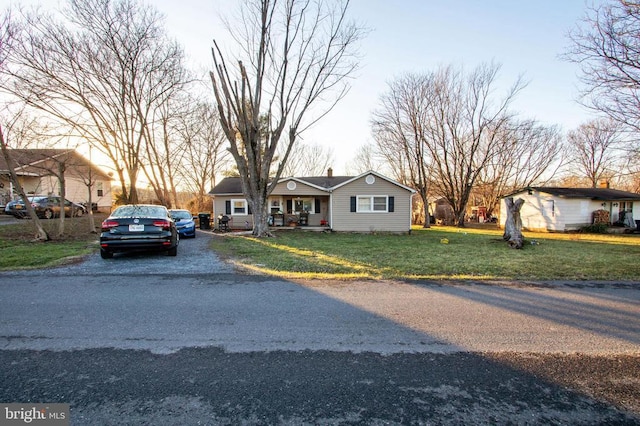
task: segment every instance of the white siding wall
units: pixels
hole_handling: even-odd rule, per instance
[[[332,197],[332,229],[336,231],[355,232],[409,232],[411,228],[411,192],[376,176],[374,184],[368,184],[365,176],[335,190]],[[394,212],[382,213],[377,212],[363,213],[355,213],[350,211],[351,201],[351,196],[394,196]]]
[[[92,202],[97,203],[99,209],[109,213],[112,206],[112,196],[111,181],[107,180],[99,180],[92,186]],[[78,203],[84,203],[88,201],[87,185],[80,179],[69,177],[65,177],[66,194],[66,198],[71,201]],[[59,185],[57,177],[53,176],[46,176],[41,178],[40,184],[37,193],[44,195],[52,194],[59,195]],[[98,182],[102,184],[103,196],[98,196]]]
[[[603,207],[602,202],[586,199],[570,199],[557,197],[544,193],[534,192],[530,196],[526,191],[513,195],[514,200],[521,198],[525,200],[520,212],[523,226],[527,230],[542,230],[563,232],[580,228],[591,224],[593,219],[593,212],[600,209],[609,210],[614,220],[617,215],[617,207],[612,207],[610,202]],[[507,211],[504,198],[501,202],[500,215],[500,226],[504,227]],[[640,206],[634,206],[634,220],[640,216]]]

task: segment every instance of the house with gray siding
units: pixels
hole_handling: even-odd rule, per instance
[[[288,177],[280,179],[269,197],[270,225],[276,227],[319,227],[344,232],[387,232],[402,233],[411,231],[411,219],[412,197],[415,191],[376,172],[370,171],[357,176],[334,176],[330,168],[326,176],[302,177]],[[253,225],[252,213],[242,192],[240,177],[229,177],[224,179],[208,193],[213,197],[213,214],[215,218],[228,217],[231,229],[251,229]]]

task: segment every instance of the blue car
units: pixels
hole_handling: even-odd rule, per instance
[[[170,209],[169,213],[176,225],[180,237],[187,237],[196,238],[196,225],[192,215],[190,211],[186,210],[176,209]]]

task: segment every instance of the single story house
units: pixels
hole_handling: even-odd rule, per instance
[[[104,211],[110,211],[112,204],[112,192],[111,187],[112,177],[74,150],[70,149],[11,149],[9,153],[14,165],[14,169],[23,188],[27,194],[40,195],[61,195],[60,186],[58,177],[60,165],[64,165],[65,191],[68,200],[78,203],[84,203],[88,201],[89,182],[91,183],[92,203]],[[8,168],[4,157],[0,155],[0,204],[4,205],[17,197],[10,178]]]
[[[640,194],[606,188],[574,188],[552,187],[528,187],[508,195],[501,200],[499,224],[503,228],[506,221],[507,211],[504,198],[511,197],[516,201],[519,197],[525,201],[520,212],[523,228],[534,231],[543,231],[560,232],[576,230],[594,223],[596,217],[599,222],[603,220],[611,224],[622,223],[629,227],[636,227],[636,220],[640,220]],[[634,201],[636,205],[634,211]]]
[[[330,168],[326,176],[304,177],[288,177],[280,179],[269,197],[270,225],[275,226],[303,226],[322,227],[336,231],[357,232],[411,232],[412,197],[415,191],[376,172],[370,171],[357,176],[334,176]],[[239,229],[252,229],[253,219],[242,191],[240,177],[229,177],[224,179],[208,193],[213,197],[213,210],[215,219],[226,215],[230,220],[229,227]]]

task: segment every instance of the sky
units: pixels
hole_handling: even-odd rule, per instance
[[[577,103],[579,85],[577,65],[559,58],[571,44],[567,34],[584,16],[591,1],[576,0],[351,0],[350,17],[371,30],[361,44],[361,67],[353,80],[350,92],[327,116],[301,136],[305,142],[332,146],[335,158],[334,174],[343,174],[347,171],[358,147],[372,141],[370,121],[372,111],[378,106],[380,97],[387,91],[389,82],[405,73],[431,72],[441,66],[456,65],[470,71],[478,65],[492,61],[502,66],[499,76],[499,90],[506,91],[521,75],[529,83],[512,105],[522,118],[534,119],[549,125],[559,125],[565,130],[573,129],[590,118],[589,113]],[[211,68],[210,51],[212,39],[221,37],[225,30],[216,24],[218,13],[225,13],[225,7],[232,1],[192,0],[152,0],[153,4],[166,15],[168,29],[184,46],[191,59],[207,69]]]
[[[406,73],[431,72],[442,66],[453,65],[470,71],[478,65],[492,61],[501,65],[497,90],[505,92],[521,75],[529,83],[511,106],[524,119],[535,119],[545,124],[561,126],[563,130],[571,130],[590,118],[590,114],[576,102],[579,86],[577,65],[559,58],[572,45],[566,34],[584,17],[588,5],[604,0],[351,0],[349,16],[371,31],[360,44],[361,66],[351,83],[351,90],[329,114],[302,135],[304,142],[329,146],[333,149],[335,161],[333,168],[336,175],[347,173],[359,146],[372,141],[370,121],[372,111],[378,106],[380,97],[387,91],[389,82]],[[219,16],[235,8],[237,0],[145,0],[165,15],[168,32],[182,44],[193,67],[203,70],[212,69],[211,48],[213,39],[222,40],[226,31],[219,23]],[[38,0],[0,0],[0,10],[12,3],[38,3]],[[41,0],[49,7],[60,3],[56,0]]]

